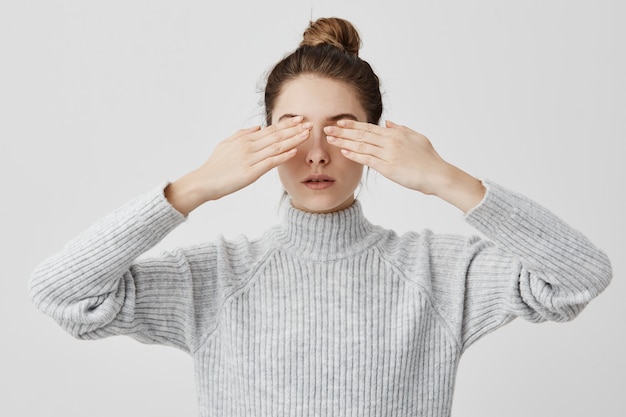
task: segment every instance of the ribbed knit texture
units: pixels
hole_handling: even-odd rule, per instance
[[[438,234],[428,232],[399,235],[367,222],[358,202],[346,210],[330,214],[312,214],[289,208],[284,221],[257,240],[218,241],[177,250],[149,259],[136,259],[185,219],[166,202],[161,189],[141,197],[108,216],[40,266],[32,276],[31,287],[33,302],[77,338],[90,339],[125,333],[143,342],[169,344],[190,353],[194,357],[201,416],[449,416],[456,372],[461,353],[477,339],[518,316],[534,321],[573,319],[587,303],[608,285],[612,272],[606,255],[540,205],[489,182],[488,191],[482,203],[468,214],[466,219],[490,240]]]

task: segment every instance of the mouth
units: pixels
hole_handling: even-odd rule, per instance
[[[316,175],[311,175],[305,178],[302,182],[305,183],[326,182],[333,182],[336,180],[330,176],[319,174]]]
[[[302,182],[306,187],[311,189],[318,190],[322,190],[330,187],[335,183],[335,179],[329,176],[323,175],[312,175],[305,178]]]

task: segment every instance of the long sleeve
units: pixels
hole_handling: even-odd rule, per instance
[[[292,207],[286,211],[285,221],[256,240],[218,241],[186,248],[147,259],[135,259],[183,220],[159,192],[144,196],[112,214],[68,245],[62,252],[44,263],[32,278],[32,294],[35,304],[79,338],[90,339],[124,333],[143,341],[172,345],[193,353],[201,415],[249,415],[251,410],[264,410],[263,415],[398,415],[449,416],[458,362],[465,348],[482,336],[518,316],[534,321],[571,319],[610,282],[611,270],[607,257],[582,236],[539,205],[494,184],[488,184],[488,192],[482,202],[466,218],[488,239],[410,232],[401,236],[367,222],[358,202],[347,209],[329,214],[307,213]]]
[[[463,246],[455,249],[460,255],[455,269],[462,272],[455,279],[463,282],[463,306],[461,312],[461,332],[460,339],[463,349],[482,336],[516,317],[522,317],[533,322],[549,320],[559,322],[573,319],[589,302],[606,288],[612,278],[612,269],[606,254],[597,248],[583,235],[570,227],[546,209],[523,196],[511,192],[496,184],[486,182],[487,193],[483,201],[466,216],[467,221],[488,237],[488,241],[475,238],[465,241]]]
[[[192,348],[194,340],[191,264],[187,256],[181,251],[163,255],[159,258],[136,262],[136,258],[152,247],[173,229],[184,221],[184,217],[169,205],[160,189],[135,199],[106,217],[66,245],[61,252],[43,262],[34,272],[31,278],[31,298],[35,305],[43,312],[53,318],[75,337],[86,339],[93,339],[115,334],[129,334],[144,342],[169,344],[188,351]]]

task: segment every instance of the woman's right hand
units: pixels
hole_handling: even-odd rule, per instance
[[[169,202],[180,212],[186,216],[193,210],[205,202],[218,199],[248,186],[272,169],[293,157],[297,152],[296,147],[308,138],[312,125],[308,123],[302,123],[302,116],[295,116],[265,128],[257,126],[240,130],[217,145],[213,153],[205,163],[197,169],[187,174],[165,188],[165,195]]]

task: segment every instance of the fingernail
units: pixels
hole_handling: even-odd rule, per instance
[[[343,127],[347,126],[347,123],[349,123],[345,120],[339,120],[338,122],[337,120],[337,125],[341,127]]]
[[[306,130],[302,131],[299,135],[300,138],[306,138],[309,134],[310,131],[309,130]]]
[[[327,136],[327,140],[330,142],[334,142],[338,139],[335,137],[331,136]]]
[[[311,129],[313,126],[311,122],[306,122],[305,124],[304,122],[301,126],[302,129]]]
[[[325,127],[324,128],[324,132],[328,134],[333,132],[333,127],[331,126],[327,126]]]
[[[303,116],[301,115],[297,116],[296,116],[292,118],[292,121],[297,122],[299,122],[303,120]]]

